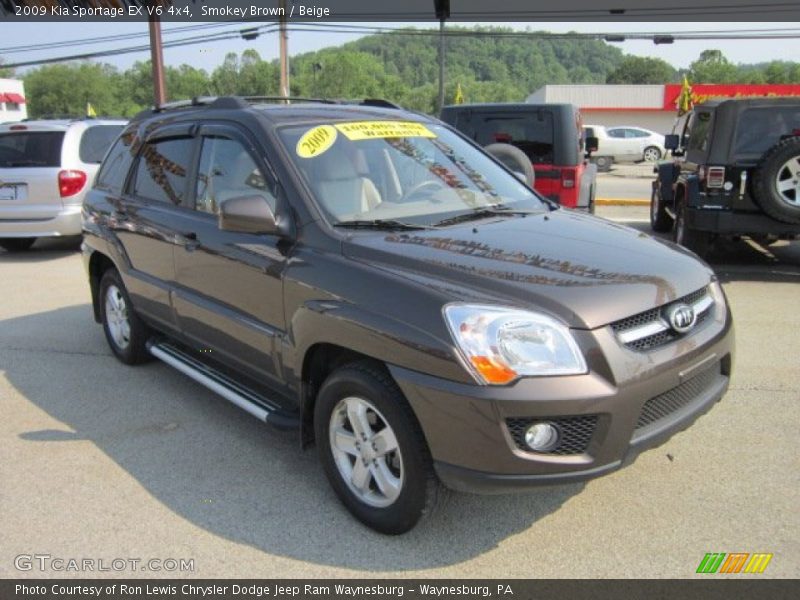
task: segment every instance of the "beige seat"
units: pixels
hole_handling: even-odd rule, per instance
[[[348,156],[340,152],[328,152],[314,159],[313,170],[314,186],[319,200],[325,209],[337,218],[350,217],[375,208],[382,200],[379,192],[374,183],[368,178],[360,176]]]

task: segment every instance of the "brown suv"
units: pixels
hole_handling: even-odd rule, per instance
[[[439,121],[396,109],[330,103],[281,105],[221,97],[161,108],[136,116],[111,149],[84,204],[84,254],[95,310],[114,355],[131,365],[156,356],[273,427],[297,429],[303,444],[316,443],[329,481],[347,508],[364,523],[387,534],[408,531],[435,503],[440,482],[458,490],[494,492],[535,485],[578,481],[613,471],[692,422],[724,395],[731,371],[734,330],[725,297],[711,270],[688,252],[625,227],[557,206],[540,196],[472,142]]]

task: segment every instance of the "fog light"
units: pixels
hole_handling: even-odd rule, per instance
[[[545,452],[553,449],[558,445],[559,439],[559,430],[554,424],[547,422],[536,422],[529,427],[525,434],[525,443],[533,450],[539,452]]]

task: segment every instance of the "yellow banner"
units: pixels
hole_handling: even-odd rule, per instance
[[[363,121],[359,122],[336,124],[335,126],[348,140],[355,141],[377,138],[391,138],[420,137],[433,138],[438,137],[424,125],[416,122],[390,121]]]

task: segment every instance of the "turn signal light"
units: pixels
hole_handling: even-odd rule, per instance
[[[474,367],[478,370],[488,383],[493,384],[505,384],[517,378],[518,374],[513,370],[508,367],[490,359],[490,358],[482,356],[475,356],[470,358]]]

